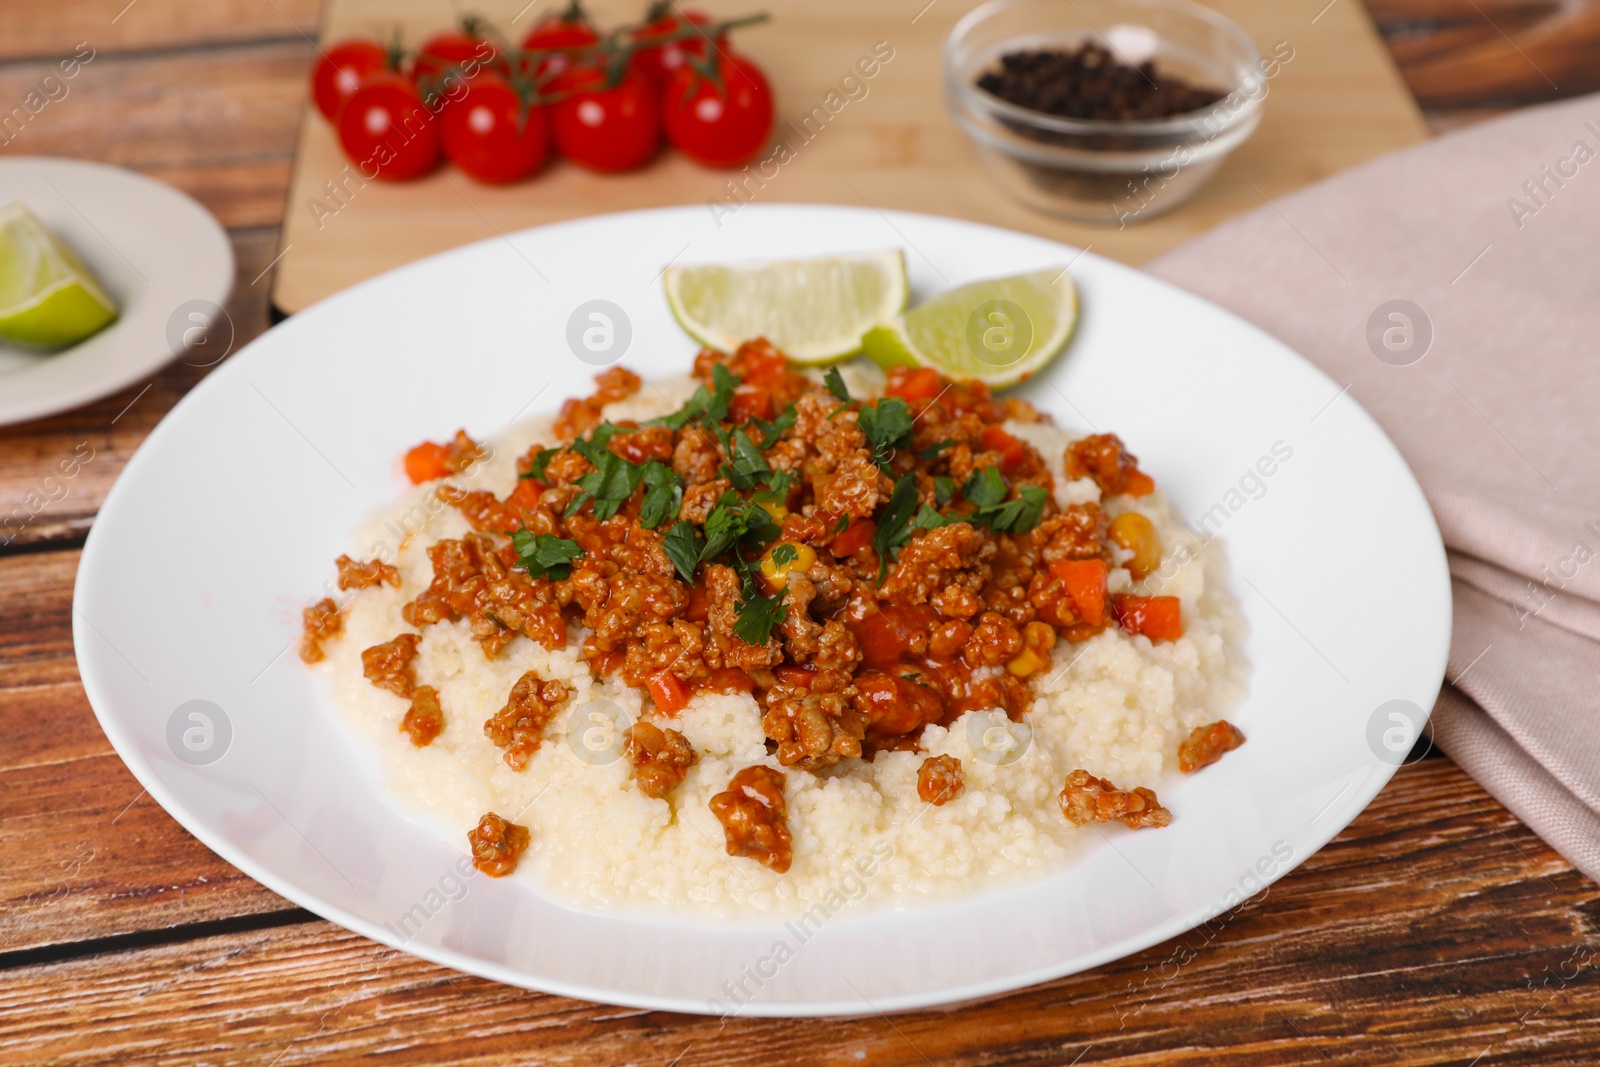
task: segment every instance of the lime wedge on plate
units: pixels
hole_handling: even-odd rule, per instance
[[[798,364],[825,364],[839,361],[861,351],[862,335],[877,324],[890,320],[905,308],[909,291],[903,253],[895,250],[822,258],[735,265],[670,266],[664,273],[665,295],[677,322],[700,343],[729,353],[748,340],[764,336]]]
[[[948,291],[867,332],[862,341],[863,353],[882,366],[907,365],[931,367],[948,377],[979,379],[995,389],[1021,382],[1048,364],[1065,346],[1077,324],[1078,306],[1076,289],[1066,269],[1053,269],[972,283]]]
[[[56,347],[73,344],[99,331],[119,315],[111,299],[81,261],[40,222],[26,206],[17,201],[0,209],[0,338],[27,346]]]

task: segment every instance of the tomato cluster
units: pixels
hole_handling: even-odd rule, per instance
[[[429,38],[413,53],[369,39],[346,39],[328,48],[312,73],[312,99],[334,125],[343,150],[367,178],[402,180],[426,174],[445,158],[479,181],[505,184],[535,174],[555,149],[582,165],[600,172],[631,171],[651,159],[664,139],[694,160],[711,167],[736,167],[756,156],[771,133],[774,115],[771,87],[758,65],[728,48],[729,30],[765,19],[759,16],[719,23],[667,0],[656,0],[641,21],[602,34],[575,0],[567,8],[538,22],[516,47],[479,19],[465,18],[458,29]]]

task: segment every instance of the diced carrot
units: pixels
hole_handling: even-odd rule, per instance
[[[772,394],[768,391],[741,387],[733,395],[729,408],[729,418],[736,423],[748,422],[752,418],[771,419],[773,411]]]
[[[432,442],[424,442],[408,451],[404,459],[404,465],[408,477],[414,485],[443,478],[452,473],[448,461],[451,453],[448,446]]]
[[[937,371],[930,368],[919,368],[911,369],[898,367],[891,370],[885,392],[885,396],[898,397],[907,401],[931,401],[940,395],[945,389],[945,384]]]
[[[530,478],[522,478],[505,502],[514,509],[531,510],[536,506],[544,488],[542,484]]]
[[[990,451],[999,451],[1002,455],[1001,471],[1008,475],[1015,472],[1027,458],[1027,447],[1024,442],[1009,433],[998,425],[989,425],[984,427],[981,436],[981,442],[984,449]]]
[[[1068,559],[1053,560],[1049,565],[1049,572],[1062,580],[1075,610],[1082,621],[1093,626],[1101,626],[1105,620],[1108,568],[1104,559],[1095,558],[1082,560]]]
[[[650,677],[647,682],[648,689],[658,709],[665,715],[672,716],[685,707],[691,695],[689,688],[683,681],[668,671],[664,671]]]
[[[1118,594],[1112,598],[1113,611],[1123,629],[1131,633],[1141,633],[1153,640],[1176,640],[1183,635],[1180,598],[1169,596],[1144,597],[1125,594]]]
[[[831,546],[834,555],[841,558],[849,556],[871,544],[876,533],[876,523],[870,519],[853,519],[846,529],[834,537]]]
[[[786,684],[805,688],[809,688],[815,677],[815,672],[811,669],[799,666],[784,664],[773,668],[774,673],[779,680]]]

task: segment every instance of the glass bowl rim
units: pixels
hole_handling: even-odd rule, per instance
[[[976,26],[1004,10],[1039,2],[1035,0],[988,0],[963,16],[948,34],[942,53],[946,90],[968,108],[987,117],[1003,118],[1050,132],[1083,135],[1134,134],[1148,136],[1166,134],[1185,136],[1203,132],[1204,124],[1232,95],[1241,94],[1246,102],[1230,114],[1222,126],[1229,126],[1260,108],[1265,94],[1249,92],[1250,87],[1266,83],[1259,70],[1262,57],[1258,48],[1241,27],[1218,12],[1190,0],[1117,0],[1134,6],[1169,11],[1202,22],[1233,40],[1243,51],[1245,69],[1256,74],[1236,77],[1223,98],[1210,106],[1167,118],[1126,120],[1080,119],[1058,116],[1013,104],[977,87],[976,83],[957,75],[955,52]]]

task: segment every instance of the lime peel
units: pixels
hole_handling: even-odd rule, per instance
[[[903,253],[897,249],[826,257],[746,264],[671,266],[662,276],[668,305],[679,324],[700,343],[728,353],[745,341],[764,336],[798,364],[821,365],[840,361],[860,352],[862,335],[875,325],[891,319],[904,310],[910,292]]]

